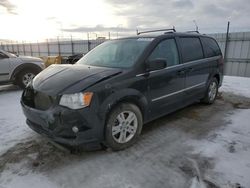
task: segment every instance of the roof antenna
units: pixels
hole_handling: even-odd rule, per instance
[[[173,24],[173,31],[176,32],[175,26]]]
[[[193,20],[194,23],[196,27],[196,32],[198,32],[198,26],[196,20]]]

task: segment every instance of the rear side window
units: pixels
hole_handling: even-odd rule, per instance
[[[156,47],[149,57],[149,60],[161,59],[165,59],[168,67],[179,64],[179,56],[176,44],[175,39],[167,39],[165,40],[160,42]]]
[[[198,60],[203,58],[203,53],[201,44],[199,38],[193,37],[182,37],[184,38],[180,38],[181,48],[181,50],[184,64],[185,63],[191,61]]]
[[[202,37],[201,39],[203,46],[205,57],[211,57],[221,55],[221,51],[217,43],[214,39]]]

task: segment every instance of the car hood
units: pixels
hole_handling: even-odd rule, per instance
[[[26,63],[33,62],[42,62],[42,59],[36,57],[26,56],[19,56],[16,58],[18,58],[24,62]]]
[[[100,67],[81,65],[52,65],[38,74],[33,80],[32,85],[35,90],[45,93],[52,96],[64,94],[76,93],[82,91],[92,85],[103,80],[111,77],[120,73],[122,71],[119,69]]]

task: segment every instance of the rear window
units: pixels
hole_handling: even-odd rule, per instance
[[[193,37],[182,37],[181,39],[180,37],[181,46],[181,50],[184,64],[185,63],[191,61],[198,60],[203,58],[203,53],[201,44],[199,38]]]
[[[217,43],[214,39],[202,37],[201,39],[203,46],[205,57],[211,57],[221,55],[221,51]]]

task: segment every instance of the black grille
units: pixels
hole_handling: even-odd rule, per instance
[[[49,109],[52,105],[54,100],[53,101],[53,97],[47,95],[41,92],[35,92],[34,100],[34,104],[35,108],[41,110],[45,110]]]
[[[33,108],[35,108],[41,110],[46,110],[50,108],[53,104],[55,100],[55,98],[44,93],[36,91],[31,88],[27,88],[24,93],[23,96],[23,100],[24,104],[29,106]]]

